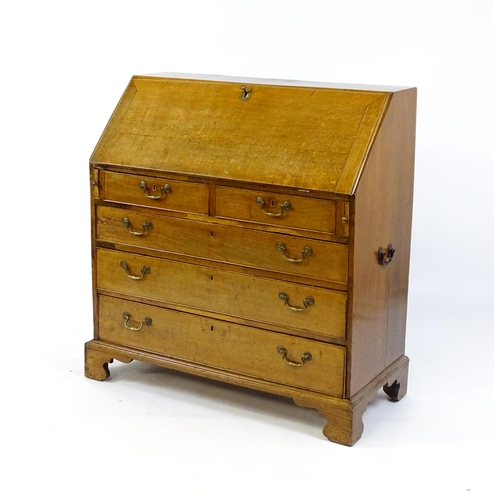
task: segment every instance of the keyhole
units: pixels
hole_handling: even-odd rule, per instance
[[[275,205],[275,201],[273,198],[271,201],[271,207],[274,207]]]
[[[156,184],[153,184],[152,187],[152,191],[156,191]]]
[[[242,89],[242,92],[240,96],[240,100],[245,101],[249,99],[251,91],[251,89],[243,85],[243,86],[239,87]]]

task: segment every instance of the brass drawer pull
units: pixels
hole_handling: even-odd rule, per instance
[[[152,195],[148,194],[149,189],[145,181],[141,181],[139,185],[140,189],[141,188],[145,195],[148,199],[157,200],[163,198],[169,192],[171,192],[171,188],[169,184],[168,183],[163,186],[161,186],[159,195]],[[156,192],[156,184],[153,184],[152,190]]]
[[[312,360],[312,354],[308,352],[304,352],[304,353],[301,358],[302,362],[296,362],[288,359],[287,356],[287,350],[281,345],[280,344],[277,348],[277,352],[281,355],[284,362],[292,366],[298,367],[302,366],[308,361]]]
[[[264,210],[265,202],[263,198],[259,196],[256,200],[256,203],[261,207],[261,211],[265,214],[272,217],[277,217],[281,216],[284,212],[289,210],[293,207],[289,201],[285,201],[281,204],[279,213],[274,213],[268,212]]]
[[[311,296],[307,296],[303,301],[304,307],[302,308],[296,307],[289,305],[288,300],[289,299],[288,295],[284,292],[279,292],[279,298],[284,301],[286,307],[291,310],[297,312],[301,312],[305,310],[310,306],[314,305],[315,302],[313,297]]]
[[[124,314],[123,312],[123,319],[125,320],[124,325],[127,329],[134,331],[141,331],[144,325],[149,326],[152,324],[152,320],[149,316],[143,319],[138,327],[134,326],[130,326],[126,323],[131,319],[131,315],[130,314],[125,312]]]
[[[280,242],[277,246],[278,251],[282,253],[283,258],[288,261],[294,263],[299,263],[303,261],[306,257],[312,255],[312,248],[306,245],[302,251],[302,258],[298,259],[290,258],[285,255],[286,251],[286,246],[285,244]]]
[[[138,236],[146,235],[149,232],[147,231],[153,228],[152,224],[149,220],[144,223],[142,227],[143,227],[143,231],[135,231],[130,228],[131,224],[128,218],[124,218],[123,217],[122,222],[127,228],[130,234]]]
[[[120,263],[120,267],[124,270],[127,276],[128,277],[135,280],[140,280],[144,278],[146,274],[150,274],[150,270],[149,266],[143,266],[141,270],[141,276],[134,275],[129,273],[129,270],[128,265],[126,261],[121,261]]]

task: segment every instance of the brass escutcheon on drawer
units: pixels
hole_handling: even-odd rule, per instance
[[[284,201],[280,206],[280,212],[278,213],[267,212],[264,208],[265,207],[265,203],[264,199],[260,196],[259,195],[256,199],[256,203],[261,207],[261,211],[266,215],[273,217],[278,217],[284,214],[284,212],[289,211],[292,207],[291,202],[289,201]]]
[[[147,187],[147,183],[143,180],[139,183],[140,190],[141,188],[145,196],[149,199],[153,200],[157,200],[161,199],[165,197],[167,193],[171,192],[171,188],[169,184],[167,183],[163,186],[161,186],[159,195],[151,195],[147,193],[151,190]],[[153,185],[151,189],[153,192],[156,191],[156,184],[153,184]]]

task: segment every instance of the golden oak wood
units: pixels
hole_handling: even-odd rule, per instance
[[[92,163],[96,162],[117,165],[140,165],[148,168],[241,181],[296,187],[350,194],[364,156],[376,132],[379,121],[387,105],[389,93],[364,91],[266,85],[253,85],[249,100],[241,100],[241,85],[225,82],[195,81],[146,77],[133,77],[91,158]]]
[[[281,228],[288,227],[303,228],[320,232],[335,233],[335,215],[336,203],[328,200],[320,200],[254,190],[216,187],[216,213],[217,217],[243,220],[276,226]],[[260,206],[256,201],[260,196],[265,204]],[[282,208],[283,203],[290,203],[290,209]],[[269,214],[274,215],[267,215],[263,210]]]
[[[347,404],[339,404],[335,401],[309,394],[300,393],[293,397],[295,403],[300,406],[315,408],[327,419],[327,424],[323,430],[324,435],[330,440],[345,445],[351,446],[361,437],[364,427],[362,419],[364,413],[369,402],[373,400],[381,387],[393,401],[398,401],[406,395],[406,383],[408,375],[408,367],[409,361],[406,356],[402,356],[390,365],[373,380],[353,397],[349,399],[343,399]]]
[[[342,346],[346,345],[346,339],[329,336],[316,331],[305,330],[289,327],[283,325],[269,324],[247,318],[238,318],[224,314],[211,311],[208,313],[196,308],[180,304],[172,305],[163,301],[151,298],[145,298],[140,296],[127,294],[121,292],[104,290],[97,289],[98,294],[107,295],[126,300],[131,300],[140,303],[168,309],[173,308],[177,311],[192,314],[199,316],[201,315],[229,323],[233,323],[241,325],[295,336]]]
[[[132,296],[162,300],[171,307],[178,305],[199,309],[201,314],[211,312],[260,322],[277,327],[282,326],[297,330],[317,332],[326,337],[345,337],[346,305],[346,293],[309,286],[300,285],[215,269],[211,267],[200,266],[103,249],[97,249],[97,289],[112,292],[128,293]],[[304,309],[303,300],[312,296],[315,302],[304,310],[295,311],[285,306],[285,302],[279,298],[279,292],[285,292],[289,297],[289,306]],[[140,271],[148,266],[147,275]]]
[[[106,296],[100,296],[101,340],[166,355],[174,358],[181,359],[238,373],[246,374],[296,387],[308,388],[321,393],[342,397],[343,393],[345,356],[344,348],[332,345],[285,335],[268,332],[202,317],[117,299]],[[311,359],[300,366],[293,366],[283,360],[283,356],[276,349],[281,345],[286,349],[289,360],[295,363],[302,363],[301,358],[305,352],[311,353]],[[141,323],[146,318],[151,318],[151,325],[145,325]],[[124,313],[131,315],[128,323],[124,319]],[[139,330],[132,330],[128,328],[142,328]]]
[[[114,359],[122,358],[122,362],[128,363],[132,358],[160,366],[211,379],[292,398],[297,405],[316,409],[327,420],[327,424],[323,430],[324,435],[330,440],[337,443],[351,446],[360,438],[363,431],[363,424],[362,417],[367,405],[377,394],[380,387],[392,386],[399,380],[406,380],[408,369],[408,359],[405,355],[387,368],[382,373],[351,400],[326,395],[260,378],[238,373],[229,373],[216,367],[202,365],[181,359],[158,354],[154,352],[97,340],[86,342],[85,348],[86,358],[90,373],[86,375],[97,380],[105,380],[109,375],[108,364]],[[400,388],[398,396],[396,391],[391,392],[391,399],[398,400],[406,395]]]
[[[289,274],[293,276],[299,275],[334,282],[337,286],[346,284],[348,275],[348,249],[346,245],[296,237],[280,234],[267,233],[224,225],[172,218],[163,218],[156,215],[146,218],[139,212],[109,207],[98,207],[98,217],[97,238],[104,241],[124,243],[143,248],[150,248],[172,253],[202,258],[213,261],[233,263],[253,269],[258,268]],[[141,237],[130,234],[122,222],[126,218],[141,226],[147,219],[151,221],[152,229]],[[303,252],[306,247],[310,247],[312,254],[304,256]],[[284,257],[298,260],[303,258],[302,262],[288,262]],[[278,250],[279,243],[284,244],[285,252]]]
[[[92,244],[94,309],[94,340],[86,343],[86,377],[102,380],[108,377],[110,360],[137,360],[292,398],[298,405],[315,408],[328,420],[323,432],[330,441],[352,446],[363,433],[362,413],[381,387],[393,402],[402,399],[407,391],[408,359],[404,354],[411,224],[416,90],[404,88],[336,88],[332,85],[210,79],[172,75],[168,78],[133,77],[91,157]]]
[[[167,179],[133,175],[104,172],[104,180],[103,199],[107,201],[116,201],[133,205],[145,206],[162,210],[168,210],[192,213],[208,214],[208,203],[209,197],[208,186],[204,184],[183,182]],[[168,186],[165,191],[164,186]],[[142,182],[144,187],[140,186]]]
[[[350,349],[350,380],[347,393],[354,395],[387,366],[404,353],[404,345],[406,322],[413,185],[413,163],[415,132],[416,92],[414,88],[394,95],[375,144],[371,151],[354,198],[354,229],[350,247],[353,251],[352,281],[352,325],[349,337]],[[385,250],[390,243],[396,250],[393,261],[386,267],[378,265],[376,252],[380,246]],[[398,189],[388,189],[389,185],[395,185]],[[364,320],[368,315],[370,322]]]
[[[119,353],[112,356],[106,354],[105,352],[90,348],[85,348],[85,376],[97,380],[102,381],[106,379],[110,376],[109,365],[111,363],[116,359],[124,363],[129,363],[134,359],[131,357],[126,357]]]
[[[339,243],[347,243],[349,238],[342,236],[338,236],[334,234],[311,231],[289,227],[283,228],[283,226],[272,225],[246,221],[209,217],[203,215],[186,213],[182,212],[158,211],[151,211],[139,206],[134,206],[132,211],[144,214],[149,218],[154,217],[169,217],[192,221],[197,221],[211,223],[215,223],[220,227],[224,226],[237,227],[251,230],[255,230],[279,234],[283,234],[318,240],[329,241],[335,241]],[[102,201],[99,206],[99,214],[104,206],[114,208],[128,208],[121,204],[113,203]],[[121,227],[122,219],[112,220],[103,219],[99,218],[98,222],[103,225],[112,224]]]
[[[180,173],[136,166],[118,165],[96,162],[91,163],[92,168],[100,170],[104,178],[105,172],[111,172],[150,177],[157,179],[165,179],[166,182],[171,181],[190,182],[200,184],[204,184],[216,186],[232,187],[239,190],[243,185],[245,189],[270,190],[274,193],[297,195],[304,198],[312,198],[338,200],[349,201],[350,195],[330,191],[313,190],[290,186],[270,185],[257,182],[251,182],[243,184],[241,182],[214,177],[210,175],[203,176],[190,174],[189,175]]]

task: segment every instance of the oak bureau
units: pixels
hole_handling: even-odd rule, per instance
[[[108,364],[114,359],[124,362],[137,360],[291,398],[298,405],[316,409],[328,420],[323,433],[331,441],[352,446],[363,432],[362,414],[381,387],[394,402],[406,395],[408,368],[405,346],[415,141],[416,88],[371,87],[263,80],[164,74],[133,77],[110,119],[90,159],[94,317],[94,339],[85,344],[85,376],[102,381],[109,376]]]

